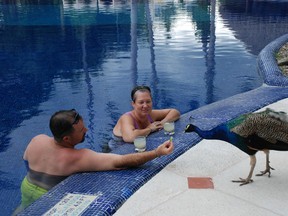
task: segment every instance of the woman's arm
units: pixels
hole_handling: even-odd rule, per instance
[[[180,113],[178,110],[174,109],[163,109],[159,110],[152,110],[151,114],[151,118],[155,121],[146,127],[147,128],[141,129],[136,129],[134,125],[133,119],[128,115],[124,115],[120,118],[115,127],[115,129],[120,130],[121,127],[121,135],[124,141],[127,142],[132,143],[137,136],[147,136],[151,133],[162,129],[164,125],[165,122],[170,121],[175,121],[179,119],[180,117]],[[120,132],[118,135],[114,129],[114,134],[120,136]]]
[[[126,115],[127,116],[123,116],[120,122],[121,134],[122,137],[125,142],[127,142],[132,143],[137,136],[148,136],[152,131],[153,133],[153,127],[151,126],[149,126],[143,129],[136,129],[134,125],[133,119],[130,116]]]
[[[175,121],[179,119],[180,117],[180,112],[176,109],[162,109],[160,110],[152,110],[152,112],[151,114],[153,119],[155,119],[155,121],[160,121],[161,125],[163,126],[165,122],[171,121]]]

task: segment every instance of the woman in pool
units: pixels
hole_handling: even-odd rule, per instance
[[[113,132],[114,139],[120,139],[126,142],[133,142],[136,136],[146,136],[153,132],[157,131],[162,129],[165,122],[170,121],[177,121],[180,117],[180,113],[178,110],[170,108],[171,109],[161,109],[157,110],[152,108],[152,100],[151,91],[148,86],[136,86],[131,92],[132,106],[133,110],[122,115],[115,126]]]

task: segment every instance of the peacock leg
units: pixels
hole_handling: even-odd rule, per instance
[[[270,154],[269,150],[263,150],[266,155],[266,169],[259,174],[256,174],[256,176],[262,176],[267,173],[268,173],[268,177],[272,176],[271,175],[271,170],[274,170],[274,168],[273,168],[269,165],[270,163],[269,156],[269,152]]]
[[[240,180],[232,180],[232,182],[237,183],[241,183],[240,186],[248,184],[253,182],[253,180],[251,178],[253,174],[254,169],[256,164],[256,156],[254,155],[250,155],[250,171],[247,178],[246,179],[240,178]]]

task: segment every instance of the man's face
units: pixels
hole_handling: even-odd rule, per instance
[[[71,136],[75,142],[75,145],[79,143],[80,143],[84,142],[86,133],[88,130],[85,126],[84,122],[82,121],[84,120],[79,120],[79,122],[78,123],[73,125],[74,129],[74,131]]]

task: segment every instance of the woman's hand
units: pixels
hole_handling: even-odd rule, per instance
[[[164,128],[163,127],[163,126],[160,121],[156,121],[154,122],[149,125],[149,127],[152,133],[153,132],[158,131]]]

